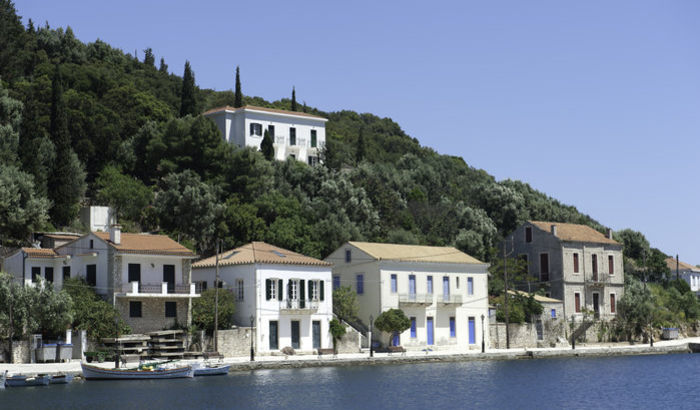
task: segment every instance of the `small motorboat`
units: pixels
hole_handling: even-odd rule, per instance
[[[86,380],[105,379],[165,379],[194,377],[194,369],[190,366],[166,368],[162,367],[141,366],[135,369],[110,369],[81,363],[83,376]]]
[[[205,376],[220,375],[224,375],[229,374],[230,364],[222,364],[224,363],[215,364],[204,362],[206,363],[193,363],[192,366],[194,370],[194,376]]]
[[[50,379],[49,384],[67,384],[71,382],[73,380],[74,376],[71,374],[57,374],[59,375],[54,375],[50,376]]]
[[[49,384],[49,376],[45,375],[39,375],[31,377],[26,375],[17,374],[10,376],[5,376],[5,385],[8,387],[15,387],[38,386],[45,386]]]

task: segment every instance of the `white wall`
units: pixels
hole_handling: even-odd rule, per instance
[[[80,277],[86,279],[87,271],[87,265],[96,264],[96,293],[106,295],[109,293],[108,284],[108,245],[95,235],[91,233],[65,245],[56,249],[56,252],[62,255],[72,255],[68,264],[71,268],[71,277]],[[90,245],[91,239],[93,243],[91,248]]]
[[[141,255],[122,254],[122,268],[120,274],[122,284],[128,284],[128,264],[140,264],[140,282],[144,284],[158,284],[164,282],[163,273],[164,265],[174,265],[175,271],[175,284],[179,285],[183,284],[182,271],[182,258],[175,256]]]

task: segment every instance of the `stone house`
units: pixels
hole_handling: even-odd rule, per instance
[[[220,288],[233,292],[237,303],[233,322],[240,326],[253,326],[256,330],[255,350],[262,354],[276,352],[288,346],[301,353],[311,353],[317,350],[332,347],[332,339],[329,332],[329,324],[333,316],[331,282],[331,265],[323,261],[262,242],[254,242],[223,252],[218,258]],[[213,288],[216,277],[217,256],[213,256],[193,263],[193,279],[201,289]]]
[[[320,151],[326,143],[325,123],[329,120],[325,118],[307,113],[251,106],[237,108],[226,106],[212,109],[203,113],[204,116],[212,119],[220,130],[225,141],[241,147],[253,147],[259,150],[266,130],[272,139],[275,153],[275,159],[283,161],[290,157],[309,164],[314,165],[318,163]]]
[[[118,225],[113,225],[109,232],[92,232],[54,248],[22,248],[5,259],[5,270],[26,286],[32,286],[40,277],[53,284],[56,289],[62,289],[65,278],[80,277],[95,288],[96,293],[115,306],[135,334],[168,328],[176,324],[191,325],[192,298],[199,297],[191,280],[191,260],[197,257],[188,249],[166,236],[145,234],[123,233]]]
[[[512,243],[514,255],[527,263],[529,275],[539,279],[539,283],[548,287],[548,296],[563,301],[563,315],[570,319],[571,315],[580,320],[586,311],[592,312],[595,317],[609,319],[614,318],[617,312],[617,303],[624,294],[624,281],[622,245],[612,239],[612,232],[609,228],[606,236],[585,225],[555,222],[527,221],[506,238],[506,246]]]
[[[362,323],[368,324],[371,316],[375,318],[381,313],[392,308],[400,308],[412,322],[410,328],[401,334],[391,335],[382,335],[378,332],[373,332],[373,339],[387,345],[401,345],[408,349],[480,349],[483,334],[488,345],[488,333],[483,326],[488,326],[488,310],[487,269],[488,265],[452,247],[441,247],[360,242],[347,242],[324,259],[333,264],[333,288],[349,286],[356,292],[359,305],[359,317]]]

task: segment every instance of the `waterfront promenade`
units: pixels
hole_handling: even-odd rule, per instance
[[[539,348],[487,349],[485,353],[475,350],[418,351],[410,351],[405,354],[395,353],[375,353],[371,359],[368,351],[361,353],[317,356],[313,355],[269,356],[256,356],[253,363],[246,357],[225,358],[223,362],[232,364],[231,371],[243,371],[263,369],[371,365],[435,362],[449,362],[483,360],[510,360],[565,357],[589,357],[658,354],[679,353],[689,352],[689,343],[700,343],[700,337],[655,342],[653,348],[646,344],[608,343],[599,344],[593,343],[577,345],[576,349],[566,348]],[[10,374],[20,373],[29,375],[67,373],[79,375],[81,372],[80,361],[75,360],[66,363],[14,364],[0,363],[0,371],[8,370]],[[110,367],[109,361],[98,365]]]

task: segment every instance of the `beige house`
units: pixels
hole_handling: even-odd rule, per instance
[[[670,277],[673,278],[679,277],[688,283],[692,292],[695,292],[697,296],[700,296],[700,267],[695,266],[681,261],[677,261],[675,258],[669,257],[665,261],[670,270]]]
[[[483,335],[488,345],[488,331],[482,326],[488,326],[488,308],[487,269],[488,265],[452,247],[441,247],[359,242],[347,242],[324,260],[333,264],[333,289],[348,285],[356,293],[359,304],[359,319],[365,324],[369,324],[370,316],[377,317],[381,312],[394,308],[400,308],[411,320],[411,327],[403,333],[395,335],[383,335],[373,334],[373,339],[387,345],[400,345],[408,349],[480,349]]]
[[[617,304],[624,292],[624,278],[622,252],[622,245],[612,239],[612,232],[609,228],[606,236],[590,227],[583,225],[555,222],[527,221],[506,238],[506,247],[513,246],[513,255],[527,262],[529,274],[548,287],[548,296],[563,301],[563,314],[568,318],[582,318],[587,311],[597,317],[614,318],[617,312]]]

